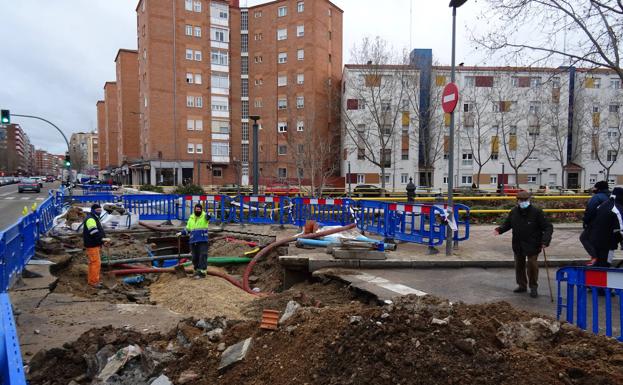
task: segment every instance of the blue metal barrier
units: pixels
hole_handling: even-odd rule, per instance
[[[384,236],[387,234],[388,223],[388,219],[385,213],[387,210],[388,202],[367,201],[362,200],[357,202],[359,211],[356,216],[357,226],[360,230],[373,233]]]
[[[446,227],[444,219],[445,215],[445,207],[426,204],[399,204],[389,203],[387,207],[385,215],[387,218],[387,225],[386,238],[391,238],[403,241],[433,246],[440,245],[445,239]]]
[[[156,195],[134,194],[132,195],[121,195],[121,202],[126,210],[134,214],[138,214],[140,220],[167,220],[169,221],[177,218],[176,209],[178,202],[178,195]]]
[[[557,283],[557,318],[560,319],[564,308],[566,321],[573,323],[586,331],[588,324],[587,312],[590,304],[591,316],[591,331],[595,334],[599,334],[603,329],[605,336],[613,337],[613,327],[618,324],[619,333],[616,338],[623,343],[623,270],[606,268],[570,267],[563,267],[558,270],[556,275]],[[613,320],[613,301],[618,309],[618,316]],[[603,313],[604,328],[601,327],[600,313]],[[567,299],[563,298],[563,291]],[[587,294],[590,290],[590,298]]]
[[[231,223],[236,222],[235,218],[236,214],[236,207],[232,205],[232,198],[226,195],[188,195],[186,196],[179,196],[177,200],[177,219],[185,221],[192,215],[194,206],[196,203],[201,203],[205,212],[211,216],[211,222],[224,223]]]
[[[292,198],[293,206],[291,212],[291,216],[286,222],[302,227],[307,220],[313,220],[323,226],[343,226],[354,222],[354,214],[350,209],[356,202],[350,199],[312,198],[299,198]]]
[[[12,311],[12,307],[8,293],[0,293],[0,319],[2,323],[0,331],[2,334],[0,350],[0,383],[9,385],[26,385],[24,369],[16,327]]]
[[[107,184],[93,185],[89,185],[83,184],[78,186],[82,187],[81,188],[83,192],[83,194],[94,194],[106,192],[110,192],[109,193],[113,191],[112,186],[112,185]]]
[[[101,205],[105,203],[118,203],[121,197],[113,194],[99,193],[101,194],[81,195],[73,195],[69,197],[63,198],[69,203],[97,203]]]
[[[273,197],[263,196],[238,196],[240,204],[238,208],[238,214],[236,219],[241,223],[264,224],[282,224],[279,218],[279,204],[282,198],[277,196]]]
[[[453,234],[453,241],[463,241],[469,239],[470,229],[470,209],[468,206],[461,204],[454,204],[454,219],[458,229]],[[459,213],[464,210],[463,214]]]

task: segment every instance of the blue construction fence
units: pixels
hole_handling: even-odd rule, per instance
[[[556,275],[557,283],[557,319],[564,315],[566,322],[572,323],[585,330],[590,330],[595,334],[601,334],[618,339],[623,343],[623,270],[611,268],[571,267],[563,267],[558,270]]]

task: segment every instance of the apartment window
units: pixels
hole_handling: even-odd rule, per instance
[[[278,8],[278,17],[283,17],[287,15],[287,7],[285,6],[283,6]]]
[[[613,89],[620,89],[621,87],[621,80],[617,78],[611,78],[610,81],[610,88]]]
[[[211,50],[211,63],[215,65],[228,65],[228,55],[226,51],[215,50]]]
[[[402,149],[401,152],[401,160],[408,160],[409,158],[409,149]]]
[[[197,26],[195,26],[194,29],[194,36],[197,37],[201,37],[202,33],[201,32],[201,27]]]
[[[304,3],[303,1],[299,1],[298,3],[297,1],[297,12],[300,13],[304,12]]]
[[[263,57],[261,56],[255,56],[254,58],[254,62],[257,63],[262,63],[263,59]]]
[[[188,119],[187,120],[187,130],[191,131],[195,130],[198,123],[201,123],[201,130],[202,128],[202,120]]]
[[[475,76],[466,76],[465,79],[465,86],[468,87],[474,87],[475,85]]]
[[[221,112],[225,112],[229,111],[228,104],[228,102],[226,98],[222,100],[220,98],[218,99],[214,97],[213,96],[211,103],[211,110],[214,111]]]
[[[187,83],[192,84],[194,83],[194,75],[191,73],[186,73],[186,79]]]
[[[445,175],[443,177],[443,184],[446,185],[448,184],[448,177],[449,176]]]
[[[248,15],[248,11],[244,10],[245,11],[241,11],[241,30],[246,31],[248,31],[248,20],[249,16]],[[224,6],[224,7],[223,11],[227,12],[227,6]]]
[[[278,63],[282,64],[287,62],[287,53],[283,52],[282,52],[278,54]]]
[[[473,164],[473,154],[470,152],[466,152],[462,154],[462,165],[467,166],[468,166]]]
[[[357,184],[365,184],[365,174],[357,174]]]
[[[186,25],[185,28],[185,35],[188,36],[192,36],[193,32],[193,27],[190,25]]]
[[[541,86],[541,78],[539,77],[531,77],[530,80],[530,87],[532,88],[536,88]]]
[[[608,150],[607,155],[607,161],[610,162],[615,162],[617,158],[617,151],[615,150]]]
[[[332,10],[330,9],[328,9],[328,13],[327,11],[329,17],[333,16],[332,15]]]
[[[222,88],[226,89],[229,88],[229,78],[227,74],[221,73],[217,73],[213,72],[211,76],[211,84],[212,88]]]
[[[144,98],[144,107],[147,107],[148,103],[148,100],[146,96]]]
[[[247,75],[248,73],[248,67],[249,65],[248,56],[242,56],[241,59],[241,74],[243,75]]]
[[[490,184],[495,185],[497,185],[498,177],[496,176],[490,176]]]
[[[528,175],[527,182],[529,184],[536,184],[537,182],[537,175]]]
[[[302,85],[300,84],[304,84],[304,74],[297,74],[297,84]]]
[[[287,132],[287,122],[285,122],[281,121],[283,122],[278,122],[278,131],[279,133],[283,133]]]
[[[248,119],[249,117],[249,102],[248,100],[245,100],[241,101],[241,115],[242,119]]]
[[[390,102],[385,100],[386,101],[381,101],[381,112],[389,112],[391,109],[391,104]]]
[[[278,86],[286,86],[287,84],[287,75],[279,75],[278,78]]]
[[[263,102],[261,98],[256,98],[254,101],[254,107],[257,108],[262,108],[263,106]]]
[[[194,83],[197,84],[202,84],[202,75],[198,73],[196,74],[194,74]]]
[[[300,60],[304,60],[304,49],[298,49],[297,52],[297,60],[302,61]]]
[[[248,141],[249,139],[249,123],[247,122],[243,122],[241,126],[241,139],[244,140]]]
[[[279,98],[278,101],[278,109],[281,110],[286,109],[287,107],[287,99],[285,98]]]
[[[288,178],[287,177],[287,169],[285,168],[278,168],[278,177],[282,179]]]
[[[247,143],[241,145],[241,154],[242,162],[248,162],[249,160],[249,144],[245,144]]]
[[[277,32],[277,40],[286,40],[287,38],[287,28],[282,28],[284,29],[278,29]]]
[[[241,96],[244,97],[248,97],[249,95],[249,88],[248,79],[241,79]]]
[[[186,103],[187,107],[195,107],[195,97],[193,96],[187,96],[187,100]]]
[[[212,41],[223,42],[228,42],[228,31],[225,29],[213,27],[211,29],[211,39]]]
[[[303,37],[304,35],[304,25],[298,25],[297,28],[297,37]]]
[[[609,112],[612,113],[619,113],[620,106],[617,104],[610,104],[609,107]]]
[[[401,184],[407,184],[408,182],[408,174],[406,173],[402,173],[401,176]]]
[[[201,1],[194,1],[193,4],[194,12],[201,12],[202,10],[202,5]]]
[[[386,136],[390,136],[392,134],[393,130],[393,128],[391,124],[381,124],[380,128],[380,132],[384,135]]]
[[[330,31],[328,31],[328,40],[332,40],[332,32]]]
[[[391,149],[383,149],[385,150],[381,150],[381,155],[380,153],[381,162],[384,166],[385,167],[391,167],[391,162],[392,158],[391,153],[392,152]]]
[[[259,78],[257,79],[255,79],[254,82],[255,86],[261,86],[263,83],[263,79]]]
[[[195,106],[198,108],[202,108],[203,106],[202,96],[196,96],[195,99]]]
[[[212,127],[212,131],[213,133],[224,134],[229,134],[230,129],[228,121],[224,121],[214,120],[211,123]]]
[[[297,131],[300,132],[304,131],[304,121],[299,120],[298,122],[297,120]]]
[[[257,41],[261,41],[263,37],[263,34],[261,33],[258,33],[254,34],[254,40]]]
[[[538,114],[540,111],[540,102],[538,102],[532,101],[534,102],[530,102],[529,110],[530,114]]]
[[[593,78],[593,88],[598,89],[600,88],[601,83],[601,79],[599,78]]]
[[[187,153],[191,154],[195,153],[195,147],[193,143],[188,143],[187,148]]]
[[[598,113],[600,112],[600,108],[599,105],[593,105],[592,110],[593,113]]]
[[[470,175],[465,175],[461,176],[461,184],[466,185],[471,185],[473,182],[473,177]]]
[[[241,37],[241,52],[244,53],[248,52],[248,35],[246,34],[242,34]]]
[[[261,18],[262,16],[262,11],[255,11],[254,14],[254,18]]]
[[[278,145],[278,155],[287,155],[287,145]]]
[[[618,127],[609,127],[607,131],[607,137],[610,138],[617,138],[619,135],[619,131]]]
[[[364,160],[365,158],[365,148],[359,147],[358,146],[357,153],[357,159],[360,160]]]
[[[193,60],[194,55],[194,51],[191,49],[186,49],[186,59],[189,60]]]
[[[200,51],[194,51],[194,60],[197,61],[202,61],[202,52]]]
[[[218,156],[225,157],[229,156],[229,144],[226,142],[212,142],[211,147],[213,157],[214,156]]]
[[[195,147],[195,152],[198,154],[202,154],[203,152],[203,145],[201,144],[196,144]]]
[[[300,109],[304,108],[304,96],[297,96],[296,103],[298,109]]]
[[[193,1],[191,0],[185,0],[185,10],[188,11],[192,11],[193,9],[192,4],[193,6]]]

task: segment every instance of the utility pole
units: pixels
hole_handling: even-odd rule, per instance
[[[253,132],[253,195],[258,195],[259,170],[259,127],[257,122],[260,118],[260,116],[253,115],[248,117],[254,121],[252,126]]]

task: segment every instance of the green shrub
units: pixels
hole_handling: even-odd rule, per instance
[[[146,191],[153,192],[162,193],[164,192],[162,187],[160,186],[156,186],[149,184],[145,184],[147,185],[142,185],[139,187],[139,191]]]
[[[205,193],[202,187],[198,185],[190,184],[191,185],[181,186],[177,186],[173,192],[173,194],[184,195],[200,195],[205,194]]]

